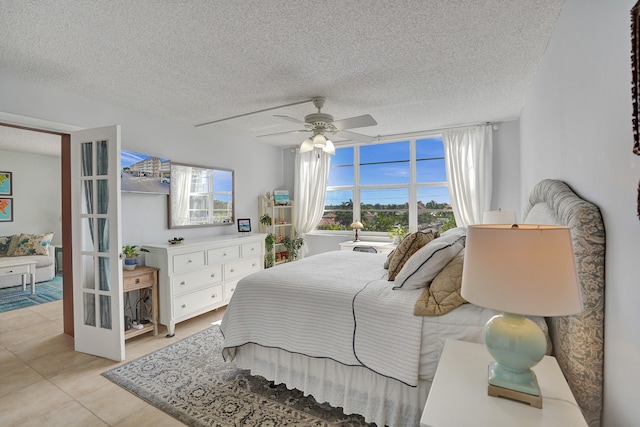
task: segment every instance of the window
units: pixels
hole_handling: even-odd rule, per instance
[[[363,231],[388,233],[393,227],[400,226],[405,230],[414,231],[429,228],[447,229],[455,226],[447,185],[442,137],[436,136],[432,137],[349,147],[336,148],[336,155],[332,158],[323,218],[316,229],[321,230],[350,230],[350,224],[355,220],[360,219],[365,227]]]

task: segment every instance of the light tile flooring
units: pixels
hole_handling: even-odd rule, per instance
[[[73,338],[63,333],[62,300],[32,307],[0,313],[0,426],[36,426],[40,427],[61,426],[116,426],[120,427],[131,426],[184,426],[180,422],[104,378],[101,374],[119,363],[74,351]],[[152,333],[142,335],[126,341],[126,361],[134,359],[201,331],[222,318],[224,308],[178,324],[173,338],[166,338],[166,328],[161,326],[159,335],[154,337]]]

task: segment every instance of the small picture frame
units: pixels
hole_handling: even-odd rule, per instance
[[[0,198],[0,222],[13,222],[13,198]]]
[[[0,171],[0,196],[12,196],[12,172]]]
[[[248,219],[238,219],[237,222],[238,232],[246,233],[251,232],[251,224],[250,219],[246,218]]]
[[[290,199],[288,190],[274,190],[274,201],[275,205],[289,205]]]

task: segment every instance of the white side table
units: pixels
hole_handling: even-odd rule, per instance
[[[36,283],[35,278],[36,266],[37,262],[29,260],[13,260],[9,261],[0,261],[0,277],[15,275],[22,275],[22,290],[26,291],[26,276],[29,275],[31,287],[31,294],[35,294]]]
[[[396,245],[390,242],[360,241],[356,242],[352,241],[348,241],[340,243],[341,250],[348,251],[353,251],[355,247],[367,248],[371,247],[375,248],[378,253],[383,253],[388,254],[395,249]]]
[[[483,345],[453,340],[446,341],[420,422],[420,427],[499,426],[537,427],[568,426],[577,427],[588,426],[554,357],[546,356],[534,369],[538,379],[543,399],[543,409],[538,409],[522,403],[502,398],[490,397],[487,393],[487,367],[492,358]]]

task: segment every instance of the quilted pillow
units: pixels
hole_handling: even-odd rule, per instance
[[[438,236],[431,230],[425,232],[419,232],[411,233],[404,238],[394,251],[392,257],[390,258],[388,270],[388,280],[392,282],[410,257],[432,240]]]
[[[462,227],[449,230],[420,249],[407,261],[395,278],[395,285],[393,289],[413,290],[420,289],[429,285],[436,276],[464,247],[466,235],[466,228]]]
[[[6,256],[11,242],[13,237],[14,236],[0,236],[0,256]]]
[[[461,297],[461,288],[464,254],[465,250],[463,248],[437,275],[433,280],[430,286],[425,287],[421,295],[414,306],[414,315],[421,316],[436,316],[445,314],[463,304],[468,302]]]
[[[13,256],[42,255],[49,255],[49,251],[48,249],[54,234],[53,232],[36,235],[30,234],[22,234],[19,236],[17,245],[15,251],[13,252]]]

